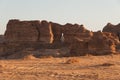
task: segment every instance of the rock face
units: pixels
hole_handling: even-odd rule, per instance
[[[79,39],[74,39],[74,41],[71,46],[70,48],[70,52],[68,56],[85,56],[88,52],[88,42],[84,41],[82,41]]]
[[[119,38],[120,41],[120,22],[118,25],[114,25],[110,23],[109,23],[103,28],[103,32],[110,32],[116,34]]]
[[[118,43],[119,45],[119,40],[117,36],[111,33],[107,33],[106,31],[106,33],[100,32],[94,32],[90,39],[87,40],[89,41],[84,41],[86,40],[81,41],[80,39],[75,39],[75,40],[72,44],[71,48],[70,55],[75,56],[90,54],[95,55],[102,55],[114,53],[116,52],[116,47]]]
[[[44,42],[47,43],[52,43],[53,41],[53,35],[51,26],[49,22],[45,21],[41,21],[41,24],[39,28],[40,36],[39,37],[39,41],[43,42],[44,44]]]
[[[42,49],[46,49],[47,51],[42,52],[45,53],[46,53],[48,50],[51,55],[50,51],[58,50],[58,52],[54,52],[56,56],[57,55],[61,53],[60,52],[67,56],[67,55],[72,56],[83,56],[87,54],[97,55],[101,55],[114,53],[118,50],[120,49],[120,41],[119,43],[120,36],[120,32],[119,34],[120,28],[120,24],[119,24],[115,26],[109,23],[110,24],[106,25],[102,32],[93,32],[88,30],[82,25],[76,24],[72,24],[68,23],[64,25],[61,25],[57,23],[52,22],[48,22],[44,20],[40,22],[41,21],[26,21],[14,20],[10,20],[7,25],[7,28],[5,32],[4,36],[0,36],[0,56],[10,56],[6,58],[8,58],[13,55],[14,56],[19,55],[18,57],[23,55],[25,54],[21,54],[22,52],[23,51],[27,49],[32,49],[31,53],[32,52],[40,51],[40,53]],[[40,54],[38,53],[34,53],[37,55],[39,54],[40,57]],[[113,33],[108,33],[111,32]]]
[[[64,38],[65,39],[64,42],[69,44],[73,43],[74,39],[75,38],[80,37],[82,39],[89,38],[90,36],[90,31],[84,28],[83,25],[74,24],[74,25],[67,23],[67,24],[63,26],[63,30]]]
[[[14,42],[38,42],[36,41],[46,43],[51,43],[52,41],[53,35],[51,31],[52,31],[52,29],[49,23],[50,22],[44,21],[39,22],[41,21],[24,21],[14,20],[10,20],[7,25],[7,29],[5,33],[5,38],[7,41]]]
[[[5,39],[8,41],[12,42],[27,41],[37,41],[38,39],[39,33],[37,29],[39,28],[40,24],[40,22],[38,21],[24,21],[14,20],[10,20],[7,25],[7,29],[5,33]]]
[[[0,43],[3,43],[5,40],[4,35],[0,35]]]
[[[24,21],[14,20],[10,20],[7,25],[7,29],[5,33],[5,38],[7,41],[14,42],[19,42],[19,41],[23,42],[27,41],[26,42],[32,41],[33,42],[39,41],[37,42],[48,43],[61,43],[61,39],[64,38],[64,43],[66,43],[71,44],[73,40],[75,37],[86,38],[90,37],[90,31],[84,28],[83,25],[74,24],[73,26],[73,24],[69,24],[69,23],[65,25],[62,26],[62,25],[56,23],[44,21]]]
[[[61,25],[57,23],[50,22],[52,31],[53,37],[53,43],[57,44],[55,43],[61,43],[62,31],[62,25]]]
[[[94,35],[90,38],[92,39],[88,42],[88,48],[91,54],[97,55],[101,55],[115,53],[116,51],[116,43],[119,43],[119,41],[118,37],[111,33],[96,32],[95,32],[94,31]]]

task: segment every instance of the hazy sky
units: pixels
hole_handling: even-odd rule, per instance
[[[109,22],[116,24],[120,23],[120,0],[0,0],[0,34],[3,34],[6,28],[6,25],[9,19],[13,19],[28,20],[46,20],[56,22],[62,24],[69,23],[73,23],[84,24],[87,29],[95,31],[100,30]]]

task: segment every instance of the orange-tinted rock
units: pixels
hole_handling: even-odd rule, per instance
[[[108,32],[115,33],[119,38],[120,40],[120,22],[118,25],[114,25],[110,23],[109,23],[103,28],[103,32]]]
[[[90,31],[84,28],[83,25],[74,24],[74,25],[67,23],[69,24],[67,24],[63,26],[64,40],[65,38],[64,42],[67,43],[72,43],[74,39],[74,38],[79,37],[82,39],[84,38],[88,38],[90,35]]]
[[[41,24],[40,21],[24,21],[14,20],[10,20],[7,25],[7,28],[5,34],[5,38],[7,41],[14,42],[32,42],[30,41],[35,42],[39,41],[37,42],[47,43],[51,43],[52,41],[53,35],[52,37],[53,33],[52,35],[52,29],[49,23],[50,22],[45,21],[41,21]]]
[[[7,28],[4,36],[0,36],[0,56],[11,56],[13,53],[14,57],[16,55],[21,55],[21,53],[20,52],[25,49],[32,49],[36,51],[36,50],[38,51],[42,49],[49,49],[48,52],[49,50],[48,54],[52,49],[58,49],[58,50],[63,48],[64,49],[62,53],[64,52],[69,53],[70,50],[70,56],[83,56],[87,54],[100,55],[108,54],[113,53],[120,49],[120,44],[118,36],[120,37],[119,30],[120,32],[120,27],[119,29],[120,24],[119,24],[115,26],[109,23],[109,24],[102,30],[107,32],[92,32],[86,29],[85,28],[83,25],[73,24],[75,25],[67,23],[66,25],[61,25],[57,23],[44,21],[24,21],[14,20],[10,20],[7,25]],[[40,56],[37,52],[36,55],[36,56]],[[112,33],[107,33],[109,32],[114,32]],[[49,55],[51,54],[52,56],[51,52]],[[68,54],[63,54],[66,55]],[[33,50],[32,52],[34,52]],[[113,34],[114,33],[116,34]],[[59,54],[59,51],[58,52]],[[44,52],[43,53],[44,55]]]
[[[98,32],[94,32],[94,34],[91,39],[88,43],[88,48],[90,53],[96,55],[102,55],[114,53],[116,52],[116,43],[119,43],[119,41],[118,37],[111,33],[106,33]]]
[[[70,56],[77,56],[81,55],[79,56],[89,54],[98,55],[102,55],[114,53],[116,52],[116,47],[118,43],[119,45],[119,40],[117,36],[111,33],[107,33],[106,31],[106,33],[100,32],[94,32],[90,39],[86,40],[81,40],[81,38],[79,38],[75,39],[73,43],[72,44],[70,52]]]
[[[52,43],[53,41],[53,35],[50,23],[46,21],[42,21],[41,24],[40,28],[39,26],[40,35],[39,40],[46,43]]]
[[[78,39],[74,39],[73,43],[71,45],[69,56],[84,56],[89,52],[88,49],[88,42]]]
[[[62,25],[56,23],[50,22],[52,28],[53,38],[53,43],[57,44],[55,43],[61,43],[62,31]]]
[[[8,41],[16,42],[21,41],[37,41],[38,39],[39,34],[38,30],[37,30],[40,25],[40,22],[38,21],[24,21],[14,20],[10,20],[7,25],[7,28],[5,34],[5,39]]]

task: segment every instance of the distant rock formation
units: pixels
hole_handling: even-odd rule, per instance
[[[73,39],[78,36],[82,38],[86,38],[90,37],[90,31],[86,29],[85,29],[83,25],[73,24],[75,25],[68,23],[64,25],[61,25],[57,23],[50,22],[44,21],[46,20],[39,22],[41,21],[24,21],[14,20],[10,20],[7,25],[7,29],[5,33],[5,39],[10,42],[35,42],[39,41],[37,42],[48,43],[60,43],[61,41],[62,33],[64,38],[64,43],[68,43],[68,44],[72,43]]]
[[[52,35],[53,39],[51,42],[56,43],[54,44],[61,43],[62,31],[62,25],[61,25],[57,23],[50,22],[51,30]]]
[[[20,53],[27,50],[32,49],[31,54],[33,51],[34,55],[39,56],[42,54],[41,50],[44,49],[48,50],[49,51],[54,50],[52,51],[57,53],[53,54],[56,55],[54,54],[61,56],[69,55],[70,56],[83,56],[87,54],[98,55],[103,55],[107,54],[116,53],[120,48],[120,41],[119,43],[120,35],[120,27],[119,29],[120,24],[119,24],[115,26],[109,23],[103,30],[103,32],[97,31],[99,32],[93,32],[88,30],[82,25],[76,24],[72,24],[68,23],[64,25],[59,24],[57,23],[45,21],[46,20],[41,21],[35,20],[37,21],[26,21],[14,20],[10,20],[7,25],[7,28],[4,35],[0,37],[0,56],[8,58],[12,55],[22,55],[20,56],[24,55]],[[46,53],[45,50],[43,53]],[[27,52],[29,52],[28,50]]]
[[[90,39],[86,40],[88,41],[82,40],[79,38],[80,39],[75,39],[73,43],[72,44],[70,52],[71,57],[72,56],[81,56],[82,55],[83,56],[87,54],[98,55],[103,55],[107,54],[116,53],[116,47],[118,43],[119,45],[119,41],[118,37],[111,33],[104,32],[106,33],[100,32],[93,32],[93,34]]]
[[[61,25],[60,25],[56,23],[48,22],[44,20],[40,22],[41,21],[26,21],[14,20],[10,20],[7,25],[7,28],[4,35],[6,40],[10,42],[36,42],[47,43],[60,42],[62,32],[61,34]]]
[[[90,31],[86,29],[85,29],[83,25],[73,24],[75,25],[68,23],[65,25],[64,25],[62,29],[63,29],[62,32],[63,30],[64,38],[65,38],[64,42],[68,44],[73,43],[74,38],[80,37],[82,39],[91,37],[90,36]]]
[[[38,39],[39,34],[38,30],[40,26],[40,22],[38,21],[24,21],[14,20],[10,20],[7,25],[7,28],[5,34],[5,39],[8,41],[12,42],[27,41],[37,41]]]
[[[120,41],[120,22],[118,25],[114,25],[110,23],[109,23],[103,28],[103,32],[110,32],[116,34],[119,38]]]
[[[106,31],[106,33],[102,32],[98,31],[100,32],[94,32],[94,34],[91,38],[91,39],[88,43],[88,48],[91,54],[98,55],[102,55],[107,54],[116,53],[116,44],[119,44],[119,40],[118,37],[111,33],[107,33]]]

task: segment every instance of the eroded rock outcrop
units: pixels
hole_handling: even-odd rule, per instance
[[[91,32],[89,30],[85,29],[86,28],[82,25],[74,24],[75,25],[67,23],[68,24],[64,25],[62,29],[63,29],[64,39],[65,39],[64,42],[68,44],[69,44],[73,43],[74,39],[75,38],[79,37],[80,38],[83,40],[84,39],[86,39],[90,37],[91,36]]]
[[[118,25],[114,25],[110,23],[109,23],[103,28],[103,32],[110,32],[116,34],[119,38],[120,41],[120,22]]]
[[[7,25],[7,28],[5,34],[5,39],[8,41],[12,42],[27,41],[37,41],[38,39],[39,33],[37,29],[39,28],[40,24],[40,22],[38,21],[24,21],[14,20],[10,20]]]
[[[41,21],[26,21],[14,20],[10,20],[7,25],[7,28],[4,35],[0,39],[0,56],[9,58],[17,55],[20,55],[16,57],[17,59],[21,55],[21,56],[25,53],[21,54],[24,49],[26,52],[26,49],[34,49],[30,52],[33,52],[36,56],[40,55],[39,56],[42,54],[34,53],[34,52],[38,51],[38,52],[44,49],[47,50],[47,51],[42,52],[45,53],[48,51],[49,55],[51,54],[50,51],[58,50],[58,52],[57,52],[53,52],[57,55],[58,58],[58,53],[59,53],[60,56],[66,55],[73,56],[83,56],[87,54],[98,55],[102,55],[114,53],[120,49],[120,44],[119,40],[120,36],[119,34],[120,28],[119,29],[120,24],[119,24],[115,26],[109,23],[103,30],[103,32],[93,32],[88,30],[82,25],[76,24],[72,24],[68,23],[64,25],[61,25],[57,23],[52,22],[48,22],[44,20],[40,22]],[[111,32],[113,33],[108,33]],[[46,55],[48,54],[44,54]]]
[[[52,43],[53,42],[53,38],[52,27],[50,23],[46,21],[41,21],[41,23],[39,29],[40,34],[39,39],[39,41],[43,42],[44,44],[44,42],[47,43]]]
[[[53,42],[54,44],[61,43],[62,31],[62,25],[61,25],[57,23],[50,22],[51,28],[52,33],[51,31],[52,35],[53,33]]]
[[[0,35],[0,43],[3,43],[5,40],[4,35]]]
[[[116,44],[120,43],[119,42],[119,41],[118,37],[111,33],[105,33],[98,31],[100,32],[94,32],[94,34],[91,38],[91,39],[88,43],[88,48],[91,54],[98,55],[102,55],[114,53],[116,52]]]
[[[93,34],[90,39],[87,40],[89,41],[82,40],[84,41],[80,40],[82,38],[77,39],[76,38],[72,44],[71,48],[70,55],[74,56],[78,56],[81,55],[79,56],[83,55],[82,56],[87,54],[98,55],[103,55],[107,54],[116,53],[116,48],[118,43],[119,45],[119,40],[117,36],[111,33],[107,33],[106,31],[105,33],[98,31],[100,32],[93,32]]]

